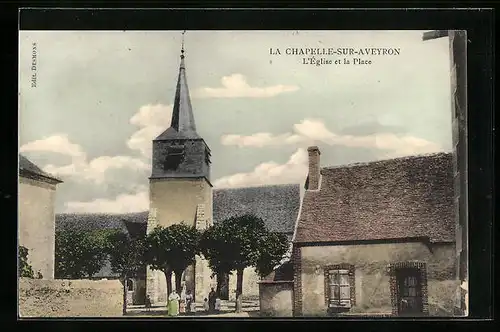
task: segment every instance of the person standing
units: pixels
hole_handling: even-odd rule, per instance
[[[208,297],[209,307],[209,312],[213,312],[215,309],[216,294],[214,288],[211,288],[211,290]]]
[[[190,290],[187,290],[186,293],[185,297],[186,305],[186,311],[187,313],[191,313],[194,312],[194,311],[192,307],[193,301],[194,303],[193,295],[192,295]]]
[[[217,294],[215,301],[215,312],[218,313],[220,312],[221,308],[221,300],[219,296]]]
[[[178,294],[177,294],[175,290],[173,290],[168,299],[169,303],[168,304],[168,315],[171,316],[177,316],[179,313],[179,302],[180,298]]]

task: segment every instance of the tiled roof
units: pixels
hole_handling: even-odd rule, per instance
[[[19,153],[19,170],[20,176],[25,176],[29,177],[36,176],[39,180],[44,180],[50,183],[61,183],[62,181],[54,176],[47,173],[42,170],[36,165],[24,156]]]
[[[126,225],[126,222],[135,223],[142,223],[146,224],[147,222],[148,212],[139,212],[141,213],[117,214],[77,214],[79,213],[71,214],[56,214],[56,232],[61,230],[92,231],[102,229],[117,229],[124,232],[128,232]]]
[[[263,219],[269,230],[292,234],[297,217],[300,205],[300,185],[296,184],[291,184],[287,185],[278,185],[254,187],[223,189],[215,189],[213,192],[213,215],[214,223],[223,221],[225,219],[235,216],[247,214],[253,214]]]
[[[321,168],[322,177],[320,191],[305,191],[301,212],[294,239],[294,243],[352,241],[412,238],[428,238],[430,242],[454,242],[454,188],[452,158],[452,153],[440,153],[436,154],[408,157],[361,164],[355,164],[342,167]]]

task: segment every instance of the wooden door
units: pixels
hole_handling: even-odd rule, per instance
[[[402,316],[416,316],[421,315],[423,311],[422,300],[422,291],[421,278],[418,270],[416,269],[409,268],[399,270],[397,274],[398,299],[398,314]]]

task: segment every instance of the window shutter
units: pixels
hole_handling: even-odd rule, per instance
[[[340,279],[340,304],[343,306],[350,306],[351,304],[351,287],[350,282],[349,271],[347,270],[341,270],[339,271]]]

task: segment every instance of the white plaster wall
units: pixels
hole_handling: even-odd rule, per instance
[[[18,233],[19,245],[23,246],[29,249],[29,254],[28,258],[35,274],[39,271],[42,273],[44,279],[54,279],[55,243],[55,213],[54,208],[55,204],[56,186],[42,182],[26,178],[20,177],[19,181],[18,196],[19,219],[18,224]]]
[[[212,188],[208,182],[204,179],[156,179],[150,181],[150,209],[156,211],[156,225],[166,227],[170,226],[177,223],[183,222],[187,225],[197,226],[199,228],[205,228],[206,225],[195,225],[198,204],[204,204],[204,218],[210,225],[213,219],[212,194]],[[147,293],[155,295],[151,299],[154,303],[167,301],[163,294],[166,294],[166,282],[164,274],[162,272],[152,274],[147,285]],[[211,274],[201,265],[197,265],[199,270],[193,269],[185,271],[191,275],[186,275],[186,279],[195,280],[195,294],[200,294],[206,292],[208,282],[203,280]],[[198,274],[199,271],[203,275],[203,279],[192,274]],[[202,287],[202,290],[196,290],[196,287]],[[150,290],[149,287],[155,287],[154,291]],[[153,278],[156,282],[151,282]],[[172,285],[175,285],[174,280]]]
[[[259,296],[259,284],[260,278],[253,267],[249,267],[244,270],[243,279],[243,295],[242,293],[244,299],[257,299]],[[237,278],[236,271],[233,271],[229,278],[229,300],[235,300],[236,296],[236,290]]]

